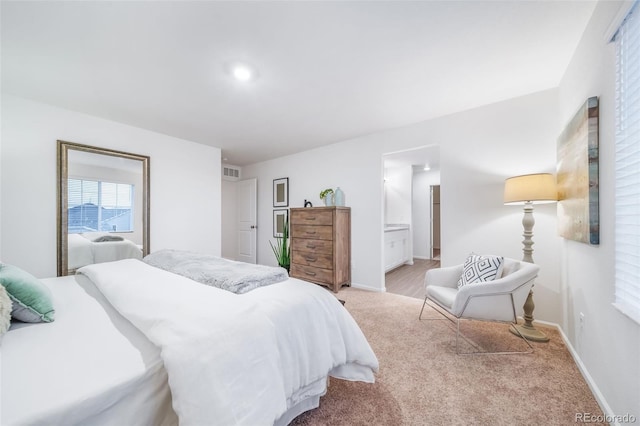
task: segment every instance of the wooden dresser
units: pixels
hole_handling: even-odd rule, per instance
[[[314,207],[312,208],[290,208],[290,217],[291,258],[290,269],[290,276],[326,286],[336,292],[343,286],[351,283],[351,273],[350,256],[351,252],[350,239],[350,207]]]

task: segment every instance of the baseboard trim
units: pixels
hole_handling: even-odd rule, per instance
[[[540,320],[535,320],[535,322],[548,327],[552,327],[557,329],[561,336],[565,345],[568,349],[578,368],[597,401],[605,416],[609,418],[616,418],[614,413],[598,386],[592,377],[575,349],[559,324]],[[616,421],[613,425],[620,425]]]
[[[357,283],[352,283],[351,282],[350,287],[374,292],[386,292],[386,288],[383,287],[382,289],[369,286]]]

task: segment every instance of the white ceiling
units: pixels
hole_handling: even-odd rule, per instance
[[[1,2],[2,91],[189,140],[220,147],[230,164],[245,165],[396,127],[557,86],[596,4],[590,1],[473,1],[254,1],[32,2]],[[259,78],[247,84],[231,80],[225,68],[234,61],[245,61],[258,68]]]

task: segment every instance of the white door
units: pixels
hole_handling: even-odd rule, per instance
[[[432,185],[431,187],[431,249],[430,247],[431,255],[431,259],[440,259],[440,253],[441,249],[440,244],[440,229],[441,225],[440,210],[440,185]]]
[[[238,254],[237,258],[239,261],[256,264],[257,214],[257,178],[239,181],[237,183],[237,199],[236,204],[238,219],[238,228],[237,232],[238,238]]]

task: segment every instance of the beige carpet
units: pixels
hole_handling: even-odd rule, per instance
[[[367,337],[379,360],[380,368],[375,385],[331,379],[329,389],[319,408],[303,414],[293,421],[293,425],[564,425],[576,424],[576,413],[603,414],[556,330],[544,328],[552,340],[548,343],[533,343],[535,353],[526,355],[489,355],[465,356],[455,355],[455,331],[448,321],[417,320],[423,301],[414,298],[386,293],[377,293],[345,288],[339,294]],[[527,349],[526,345],[510,333],[506,324],[466,321],[461,329],[473,343],[484,349]],[[425,316],[437,319],[439,314],[429,307]]]

